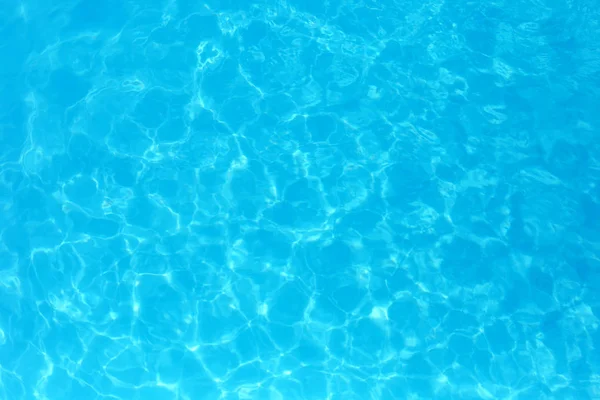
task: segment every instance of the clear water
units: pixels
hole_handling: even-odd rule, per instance
[[[245,1],[4,0],[0,12],[0,399],[180,400],[245,399],[375,400],[408,399],[600,399],[600,10],[596,1],[498,1],[492,2],[291,0]]]

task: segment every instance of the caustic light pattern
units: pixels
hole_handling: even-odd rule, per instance
[[[600,7],[588,0],[561,1],[266,0],[262,1],[14,0],[0,8],[0,399],[15,400],[393,400],[442,399],[583,400],[600,398]]]

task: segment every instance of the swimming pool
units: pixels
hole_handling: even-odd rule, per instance
[[[0,74],[0,399],[196,400],[233,399],[303,400],[482,399],[600,399],[600,113],[600,11],[591,1],[499,1],[493,2],[292,0],[288,1],[68,1],[27,0],[1,8],[3,61]]]

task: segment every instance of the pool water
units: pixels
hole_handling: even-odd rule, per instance
[[[556,1],[266,0],[150,1],[128,0],[13,0],[0,8],[0,301],[0,400],[235,400],[600,399],[600,8],[589,0]]]

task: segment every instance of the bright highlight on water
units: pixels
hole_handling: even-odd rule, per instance
[[[600,6],[588,0],[475,2],[371,0],[199,0],[5,0],[0,7],[0,375],[0,400],[599,400],[600,396]]]

